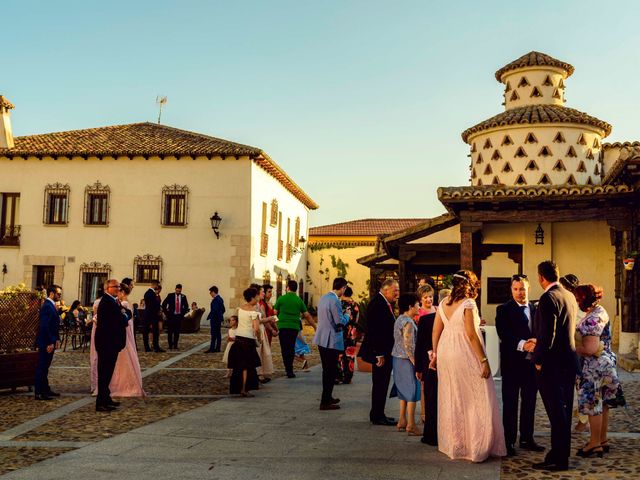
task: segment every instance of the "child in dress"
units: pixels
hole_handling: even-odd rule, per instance
[[[225,350],[223,354],[223,361],[225,365],[227,364],[229,351],[235,339],[235,335],[238,325],[238,317],[234,315],[229,317],[229,321],[230,327],[228,331],[227,341]],[[224,378],[230,378],[231,374],[231,369],[227,369],[227,372]]]

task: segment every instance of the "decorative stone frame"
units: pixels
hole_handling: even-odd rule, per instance
[[[269,225],[273,227],[275,227],[278,223],[278,202],[275,198],[271,201],[270,212],[270,216]]]
[[[85,187],[84,212],[84,224],[87,226],[109,226],[110,210],[110,187],[107,185],[103,185],[98,181],[92,185],[88,185]],[[94,196],[106,196],[106,210],[104,222],[92,222],[91,208],[92,206],[91,197]]]
[[[46,184],[44,191],[43,218],[43,224],[57,226],[67,226],[69,222],[69,206],[70,188],[69,184],[62,184],[58,182],[54,184]],[[51,220],[53,216],[51,210],[53,206],[52,200],[54,196],[56,197],[61,196],[65,197],[63,209],[64,209],[63,217],[63,221],[55,222]]]
[[[166,185],[162,187],[161,208],[161,225],[167,227],[186,227],[188,224],[188,217],[189,207],[188,203],[189,189],[187,185],[182,185],[175,184],[171,185]],[[182,201],[184,205],[183,206],[182,219],[171,221],[170,216],[170,212],[168,209],[168,201],[173,197],[183,197]]]
[[[163,261],[161,256],[154,256],[150,254],[136,256],[134,259],[133,266],[133,277],[136,284],[149,285],[150,281],[155,279],[162,283],[162,273]],[[155,270],[157,269],[157,279],[152,275],[147,275],[142,273],[145,267]]]

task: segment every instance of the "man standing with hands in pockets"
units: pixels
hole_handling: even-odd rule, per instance
[[[512,456],[516,454],[515,445],[518,429],[518,406],[520,402],[520,448],[537,452],[545,450],[533,440],[537,386],[534,367],[530,360],[536,341],[532,333],[532,323],[535,313],[535,307],[528,299],[529,281],[526,275],[512,275],[511,282],[512,299],[496,308],[496,328],[500,341],[500,353],[502,380],[503,422],[507,455]]]
[[[35,385],[35,400],[50,400],[55,396],[59,396],[59,394],[51,390],[48,381],[48,373],[53,357],[55,349],[60,347],[60,338],[59,334],[60,318],[56,308],[56,304],[61,298],[62,289],[57,285],[50,285],[46,290],[47,297],[40,310],[40,320],[36,343],[38,347],[38,361],[36,370]]]

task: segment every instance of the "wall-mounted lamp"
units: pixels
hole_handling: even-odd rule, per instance
[[[4,275],[8,273],[7,263],[3,263],[2,270],[2,274]]]
[[[222,220],[223,219],[219,216],[217,210],[211,218],[210,216],[211,225],[214,232],[218,240],[220,238],[219,227]]]
[[[544,245],[544,231],[542,228],[540,223],[539,223],[535,231],[535,245]]]
[[[292,250],[293,254],[301,254],[304,250],[307,241],[305,237],[301,236],[298,241],[298,247],[293,247]]]

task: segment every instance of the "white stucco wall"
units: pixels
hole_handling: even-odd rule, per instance
[[[288,242],[295,246],[295,224],[296,218],[300,218],[300,235],[308,239],[308,217],[309,209],[289,191],[263,169],[254,163],[251,168],[251,261],[250,270],[252,279],[261,285],[265,272],[270,272],[271,283],[274,287],[278,273],[282,274],[284,282],[288,274],[295,280],[305,280],[307,253],[306,247],[301,253],[293,253],[291,260],[287,263],[286,246]],[[271,210],[271,202],[275,199],[278,203],[278,209],[282,214],[282,239],[284,243],[282,259],[277,260],[278,225],[270,226],[269,222]],[[262,206],[263,202],[267,204],[267,211],[266,232],[268,236],[268,249],[266,257],[260,254],[262,221]],[[287,219],[290,219],[290,232],[287,240]]]
[[[142,158],[97,159],[91,157],[87,160],[79,158],[55,160],[51,158],[25,160],[0,158],[0,191],[21,193],[20,218],[22,229],[19,248],[0,247],[0,263],[7,263],[9,272],[0,285],[14,284],[26,279],[32,267],[23,263],[36,258],[53,257],[62,264],[56,276],[61,279],[65,300],[69,303],[78,297],[79,267],[82,263],[98,262],[111,264],[113,277],[133,276],[133,260],[136,255],[153,254],[163,258],[162,279],[164,295],[172,291],[176,283],[182,283],[184,292],[190,300],[208,306],[209,300],[208,287],[216,283],[225,301],[236,294],[230,283],[235,271],[231,264],[235,249],[231,245],[251,232],[250,197],[252,162],[247,158],[209,159],[205,157],[176,159]],[[188,185],[188,227],[161,227],[161,188],[171,184]],[[111,188],[109,223],[108,227],[88,226],[83,225],[84,188],[97,180]],[[43,225],[44,186],[56,182],[71,185],[68,226]],[[222,218],[220,240],[216,239],[208,219],[217,210]],[[135,289],[131,299],[138,301],[146,287]]]

